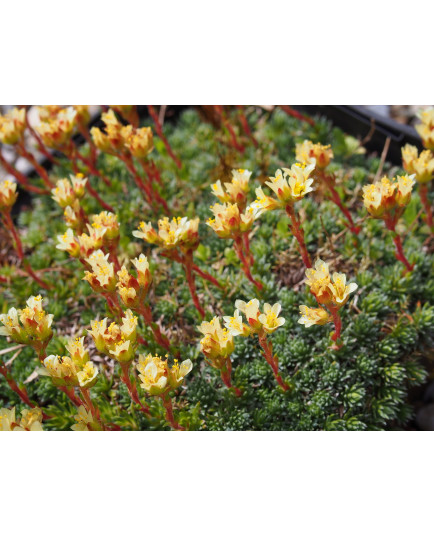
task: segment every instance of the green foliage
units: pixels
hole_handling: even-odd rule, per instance
[[[200,320],[191,300],[182,267],[160,256],[131,234],[141,220],[156,222],[157,218],[146,206],[123,164],[113,157],[100,154],[99,167],[112,182],[111,188],[92,176],[91,183],[116,210],[121,224],[120,259],[124,260],[141,252],[148,256],[154,279],[151,295],[153,313],[179,349],[182,359],[192,358],[194,366],[183,387],[174,398],[174,411],[181,425],[192,430],[373,430],[403,427],[413,414],[406,400],[410,388],[423,382],[428,374],[421,362],[434,342],[434,308],[433,257],[425,246],[429,231],[417,217],[421,204],[417,191],[400,224],[405,235],[404,248],[411,262],[416,262],[414,273],[403,275],[403,266],[395,259],[393,243],[382,222],[367,218],[357,239],[346,229],[342,215],[332,202],[315,194],[299,204],[308,250],[314,258],[320,254],[326,260],[340,259],[339,270],[347,273],[349,279],[357,281],[360,288],[343,310],[343,349],[330,349],[330,325],[307,328],[297,323],[299,305],[315,303],[301,282],[303,267],[295,241],[288,231],[289,218],[277,212],[264,214],[255,226],[251,244],[256,261],[253,272],[264,284],[261,302],[280,302],[286,323],[271,336],[283,379],[291,383],[292,389],[284,393],[277,384],[256,340],[237,338],[233,361],[233,383],[244,391],[239,399],[224,386],[218,372],[205,364],[198,348],[200,336],[196,328]],[[176,125],[164,125],[172,148],[184,164],[179,171],[158,139],[152,157],[160,170],[164,186],[160,191],[175,215],[201,217],[201,244],[195,254],[195,263],[221,281],[222,291],[197,277],[198,291],[209,321],[214,315],[233,314],[235,299],[251,300],[257,293],[243,275],[231,242],[219,239],[203,222],[210,216],[209,205],[215,201],[208,186],[217,179],[229,179],[221,170],[240,167],[252,169],[251,198],[261,182],[259,175],[273,175],[277,167],[288,167],[294,162],[295,144],[306,139],[331,144],[336,156],[333,163],[338,189],[357,222],[366,216],[359,196],[352,195],[375,176],[380,159],[354,153],[356,143],[320,117],[313,128],[277,110],[265,120],[250,125],[261,146],[256,150],[250,143],[242,156],[223,143],[223,136],[191,109],[183,113]],[[0,312],[12,307],[22,308],[29,295],[40,293],[49,300],[45,310],[54,314],[55,335],[47,351],[60,354],[68,337],[84,335],[92,319],[109,315],[104,299],[94,295],[83,278],[83,267],[56,248],[56,236],[65,230],[61,211],[49,197],[33,198],[31,207],[23,207],[17,221],[30,262],[35,269],[53,269],[41,274],[56,284],[53,289],[41,292],[37,284],[7,268],[0,269],[2,275],[12,275],[14,283],[0,294]],[[118,369],[103,361],[99,381],[91,393],[105,420],[128,430],[168,430],[161,401],[148,399],[152,417],[145,417],[132,402],[124,385],[120,382]],[[49,378],[37,377],[25,384],[30,397],[51,417],[44,423],[47,429],[65,430],[73,424],[75,410],[65,395],[53,386]],[[40,365],[28,348],[22,350],[10,367],[13,376],[21,385]],[[2,404],[24,407],[0,376]],[[162,353],[149,330],[140,324],[139,332],[148,344],[139,351]],[[54,177],[66,176],[72,170],[65,160],[51,172]],[[87,195],[82,204],[88,213],[100,212],[99,205]],[[11,346],[4,337],[0,337],[0,349]]]

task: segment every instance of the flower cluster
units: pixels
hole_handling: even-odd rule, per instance
[[[50,148],[65,151],[69,144],[75,127],[76,110],[72,107],[68,107],[68,108],[46,114],[39,115],[41,122],[35,127],[42,140],[45,145]]]
[[[38,350],[47,345],[53,334],[51,327],[53,319],[53,315],[45,312],[42,306],[42,298],[39,294],[38,296],[31,296],[27,301],[27,307],[19,311],[13,307],[9,309],[8,313],[0,315],[0,321],[3,325],[0,329],[0,335],[8,336],[15,342],[31,346]]]
[[[146,223],[142,221],[139,225],[138,230],[133,232],[133,236],[140,238],[151,244],[157,245],[165,249],[173,249],[177,247],[184,251],[196,249],[199,243],[199,236],[198,232],[199,218],[189,220],[187,217],[173,217],[170,221],[168,217],[158,220],[158,234],[150,223]]]
[[[409,173],[414,174],[417,182],[424,184],[429,182],[433,179],[434,173],[434,154],[429,150],[423,150],[419,156],[417,147],[407,144],[401,149],[404,169]]]
[[[96,420],[91,411],[87,410],[83,405],[79,405],[77,413],[74,417],[76,424],[72,425],[71,428],[74,431],[99,431],[102,429],[100,423]]]
[[[384,177],[379,181],[373,184],[364,186],[363,191],[363,198],[364,204],[369,213],[375,218],[379,218],[396,223],[410,201],[412,189],[415,182],[414,175],[397,176],[391,179]]]
[[[249,170],[243,169],[239,169],[235,170],[232,170],[232,178],[230,182],[225,182],[223,187],[220,180],[211,185],[212,194],[216,196],[221,203],[229,203],[236,204],[243,210],[247,203],[247,198],[249,190],[249,181],[252,174]]]
[[[150,396],[162,396],[166,395],[171,391],[178,388],[183,382],[185,377],[192,369],[192,363],[190,359],[184,360],[179,364],[176,358],[173,365],[169,366],[167,359],[163,360],[160,356],[155,356],[151,354],[146,355],[140,354],[137,368],[142,387]]]
[[[337,340],[340,336],[341,324],[339,313],[339,309],[345,305],[349,298],[350,294],[354,292],[359,286],[354,282],[347,284],[346,275],[343,273],[334,272],[331,276],[328,264],[320,259],[317,259],[313,268],[306,270],[306,283],[309,287],[316,300],[321,307],[317,308],[310,308],[304,305],[300,306],[301,317],[298,322],[308,327],[315,325],[323,325],[333,320],[335,324],[336,331],[333,340]],[[329,309],[331,315],[323,308],[325,307]]]
[[[418,116],[421,121],[421,123],[415,126],[416,129],[422,139],[423,144],[425,148],[434,151],[434,108],[429,108],[431,109],[424,110],[419,113]]]
[[[202,322],[198,329],[204,336],[200,341],[200,348],[208,363],[213,367],[220,370],[224,365],[226,360],[234,351],[234,347],[233,334],[226,328],[222,328],[218,317],[214,317],[210,322]]]
[[[308,140],[304,140],[303,143],[296,143],[296,160],[301,163],[307,165],[314,163],[317,169],[325,169],[329,164],[334,155],[330,145],[323,145],[319,143],[314,144],[314,143]]]
[[[116,281],[114,265],[108,261],[109,254],[104,255],[103,251],[99,249],[90,255],[85,261],[91,266],[92,271],[86,271],[83,280],[88,281],[93,290],[98,293],[113,293],[116,288]]]
[[[24,108],[19,109],[14,107],[12,110],[3,115],[0,114],[0,142],[9,145],[14,145],[21,141],[23,137],[26,126],[25,118],[26,112]]]
[[[142,254],[139,257],[132,260],[137,272],[137,277],[135,277],[129,273],[125,265],[122,266],[121,270],[117,272],[118,279],[117,288],[122,301],[126,306],[132,309],[137,309],[143,302],[147,294],[152,278],[149,268],[149,264],[146,256]]]
[[[98,351],[110,357],[115,358],[118,362],[125,363],[131,362],[134,359],[137,345],[137,317],[129,310],[127,309],[120,325],[112,321],[109,325],[107,317],[100,321],[96,320],[91,323],[91,329],[89,332],[93,339],[96,347]]]
[[[73,387],[78,386],[83,389],[89,389],[94,386],[98,379],[98,369],[93,362],[89,360],[89,354],[84,348],[83,343],[84,337],[69,343],[69,349],[73,346],[75,351],[70,356],[50,355],[45,358],[43,362],[45,368],[40,371],[41,374],[50,376],[54,385],[59,386]]]
[[[308,165],[302,164],[295,164],[288,168],[278,169],[273,177],[269,177],[271,180],[265,183],[275,193],[277,198],[266,196],[261,187],[256,189],[257,200],[252,205],[258,209],[256,216],[257,217],[265,211],[281,208],[286,209],[286,207],[304,198],[309,192],[313,191],[312,185],[314,181],[310,176],[315,167],[314,162]]]
[[[8,409],[4,408],[0,409],[0,431],[43,431],[42,422],[42,412],[40,408],[26,409],[22,410],[20,420],[16,416],[15,406],[14,408]]]

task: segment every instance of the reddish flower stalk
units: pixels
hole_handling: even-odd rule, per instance
[[[145,201],[153,208],[153,193],[150,185],[144,182],[142,178],[134,165],[132,158],[125,155],[121,155],[120,158],[122,160],[135,181],[137,187],[141,190],[144,195]]]
[[[272,343],[268,341],[265,334],[259,336],[259,342],[263,350],[265,359],[272,369],[275,378],[277,382],[284,391],[291,389],[283,380],[280,375],[278,369],[278,357],[273,355],[273,350]]]
[[[168,351],[170,351],[171,347],[170,343],[168,339],[161,331],[158,325],[153,321],[152,317],[152,313],[150,307],[146,304],[142,304],[140,308],[136,311],[144,318],[145,322],[151,329],[155,337],[157,343]]]
[[[33,408],[37,406],[31,402],[29,398],[26,390],[23,386],[22,390],[17,384],[8,370],[5,364],[0,360],[0,374],[2,374],[7,382],[9,386],[19,397],[25,404]]]
[[[18,154],[27,160],[32,165],[43,181],[46,186],[51,190],[54,186],[49,177],[47,170],[41,165],[39,163],[36,159],[32,153],[31,153],[25,148],[24,141],[20,141],[16,146]]]
[[[309,117],[295,110],[289,106],[287,105],[279,105],[282,110],[288,115],[297,119],[303,122],[306,122],[312,126],[316,125],[315,124],[315,121]]]
[[[164,134],[159,120],[158,115],[155,110],[153,105],[148,105],[148,110],[154,122],[157,134],[163,142],[165,146],[168,153],[179,169],[181,169],[182,165],[180,160],[174,153],[167,139]]]
[[[33,270],[31,266],[29,261],[25,258],[24,254],[21,240],[18,232],[14,225],[12,218],[9,212],[5,212],[2,219],[6,228],[8,229],[12,236],[15,244],[15,249],[18,257],[23,267],[30,277],[31,277],[43,288],[48,289],[53,288],[43,281]]]
[[[244,154],[245,148],[238,142],[237,137],[234,130],[232,125],[227,118],[222,105],[213,105],[222,122],[223,127],[226,128],[229,134],[231,144],[240,154]]]
[[[92,174],[98,177],[103,180],[106,185],[109,186],[111,185],[111,182],[109,178],[105,176],[98,170],[96,166],[92,161],[92,160],[84,156],[80,153],[78,149],[76,149],[76,155],[79,160],[87,167],[88,173]]]
[[[95,198],[98,202],[105,210],[110,212],[115,213],[114,208],[103,200],[95,189],[91,186],[89,178],[86,182],[86,189],[91,196]],[[74,173],[78,174],[80,172],[77,161],[77,155],[78,151],[72,149],[67,156],[71,159],[72,164]]]
[[[299,250],[306,268],[312,268],[312,263],[305,243],[303,230],[300,224],[300,220],[296,213],[295,213],[293,205],[290,204],[286,206],[286,212],[291,220],[291,224],[289,224],[289,228],[292,233],[296,239],[299,245]]]
[[[319,174],[320,178],[324,181],[327,186],[329,190],[331,195],[331,199],[339,208],[349,222],[348,228],[356,235],[358,235],[361,229],[359,226],[355,226],[353,219],[349,211],[343,204],[341,200],[339,195],[334,186],[334,179],[330,176],[326,174],[324,170],[319,170]]]
[[[186,276],[187,281],[192,299],[195,306],[202,318],[202,320],[205,316],[205,312],[201,305],[198,297],[195,283],[195,279],[193,269],[192,252],[188,252],[185,256],[182,262]]]
[[[342,325],[341,318],[339,313],[339,309],[331,305],[326,306],[329,310],[332,316],[335,328],[335,332],[333,333],[331,337],[334,342],[338,341],[340,339],[341,335],[341,331]]]
[[[126,386],[128,390],[130,397],[134,403],[139,404],[140,410],[148,415],[150,415],[149,407],[145,406],[140,400],[135,382],[131,382],[130,376],[129,375],[130,363],[120,363],[121,369],[122,371],[121,380]]]
[[[411,265],[405,256],[402,243],[400,236],[396,232],[396,222],[390,218],[384,220],[388,230],[392,231],[393,235],[393,240],[396,248],[395,257],[404,264],[408,272],[413,271],[415,264]]]
[[[156,179],[159,184],[161,184],[161,178],[158,173],[158,179],[154,170],[146,160],[140,160],[141,164],[143,168],[145,174],[148,178],[149,184],[149,188],[152,197],[156,199],[158,203],[162,206],[167,214],[170,212],[166,200],[160,196],[160,194],[157,188],[153,188],[153,179]],[[156,168],[154,163],[154,167]]]
[[[251,267],[252,267],[254,263],[254,259],[252,254],[250,250],[250,245],[249,234],[244,232],[243,237],[243,242],[245,253],[246,258],[248,261]]]
[[[85,404],[87,408],[91,413],[94,418],[102,425],[102,429],[104,426],[101,420],[99,409],[94,405],[92,401],[90,396],[89,389],[84,388],[80,387],[80,391],[83,397]]]
[[[40,188],[33,185],[29,183],[28,178],[22,173],[15,168],[11,163],[6,160],[0,150],[0,162],[6,171],[10,174],[14,176],[18,183],[22,185],[24,189],[28,190],[28,191],[44,195],[48,195],[50,192],[49,190]]]
[[[25,119],[27,128],[32,136],[35,140],[38,146],[38,150],[53,164],[58,164],[57,160],[46,148],[41,139],[37,133],[30,124],[28,116],[28,107],[25,107],[26,112],[25,115]]]
[[[163,404],[164,407],[166,411],[166,419],[172,427],[175,430],[184,431],[185,429],[184,427],[180,426],[178,422],[175,420],[173,413],[173,408],[171,399],[169,395],[164,393],[161,397]]]
[[[431,228],[433,227],[433,223],[432,210],[428,197],[428,183],[424,183],[419,185],[419,190],[421,202],[425,210],[426,217],[426,221],[429,227]]]
[[[194,271],[204,279],[208,281],[217,287],[221,289],[222,285],[211,275],[209,273],[202,270],[196,265],[191,258],[191,267],[193,271]],[[162,256],[163,256],[181,264],[184,265],[186,261],[185,258],[175,251],[166,252],[162,252]]]
[[[247,278],[256,286],[259,291],[263,291],[263,286],[261,282],[254,279],[253,275],[251,274],[250,265],[250,255],[245,255],[243,242],[242,238],[239,236],[234,239],[234,248],[236,253],[238,257],[241,262],[241,267]]]
[[[232,364],[229,356],[228,356],[220,371],[222,380],[228,389],[233,389],[236,396],[239,397],[242,395],[242,391],[238,388],[232,385],[231,377],[232,369]]]
[[[244,132],[249,138],[253,143],[255,147],[258,147],[258,143],[254,136],[253,135],[244,112],[244,106],[242,105],[237,105],[237,107],[239,111],[240,122]]]
[[[73,387],[59,386],[58,388],[65,394],[76,407],[81,407],[79,406],[85,405],[83,401],[75,395]]]

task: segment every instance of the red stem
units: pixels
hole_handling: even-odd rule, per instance
[[[201,270],[194,262],[192,267],[194,271],[204,279],[210,282],[214,285],[219,288],[222,288],[222,286],[213,276],[206,272]]]
[[[388,230],[392,231],[392,235],[396,250],[395,255],[396,259],[402,262],[405,266],[408,272],[412,272],[415,264],[411,265],[405,256],[402,243],[400,236],[396,232],[396,222],[390,219],[385,219],[385,223]]]
[[[195,306],[202,318],[206,317],[205,316],[205,312],[201,305],[197,294],[193,269],[192,252],[186,253],[185,259],[183,259],[183,264],[189,289]]]
[[[231,144],[239,153],[244,154],[245,148],[240,144],[239,144],[234,130],[232,125],[226,116],[222,105],[215,105],[214,107],[217,113],[221,119],[223,126],[228,130],[231,142]]]
[[[254,279],[251,273],[249,263],[244,254],[243,249],[243,243],[241,237],[235,237],[234,240],[234,247],[238,257],[241,262],[241,267],[247,278],[257,287],[259,291],[263,291],[263,287],[262,283]]]
[[[138,404],[142,412],[147,413],[145,414],[150,415],[150,411],[148,407],[143,404],[140,400],[137,390],[136,384],[132,383],[129,375],[130,363],[120,363],[121,369],[122,371],[121,380],[126,386],[128,390],[129,394],[131,398],[134,403]]]
[[[32,136],[36,141],[38,146],[39,151],[54,164],[58,164],[57,160],[54,157],[46,148],[43,143],[41,139],[37,133],[30,124],[28,117],[28,108],[26,108],[25,118],[26,124],[27,127]]]
[[[355,226],[353,219],[349,211],[343,204],[338,193],[335,188],[333,183],[333,179],[324,172],[325,171],[321,169],[320,176],[326,184],[329,190],[331,195],[331,199],[339,208],[349,222],[349,228],[354,234],[358,235],[361,229]]]
[[[84,405],[83,401],[81,400],[75,395],[73,387],[59,386],[58,388],[63,392],[66,394],[66,395],[76,407],[78,407]]]
[[[141,163],[144,171],[147,177],[148,177],[149,185],[148,187],[150,191],[151,197],[156,199],[159,204],[163,207],[166,214],[170,213],[166,200],[162,198],[157,188],[153,188],[153,180],[155,177],[155,173],[151,169],[148,162],[142,158]],[[161,184],[161,179],[159,179],[159,183]]]
[[[107,186],[111,186],[111,181],[100,172],[92,162],[91,160],[81,154],[77,148],[76,150],[76,154],[78,159],[83,162],[83,164],[87,167],[89,172],[94,175],[102,179]]]
[[[240,121],[245,134],[250,138],[253,143],[255,147],[258,147],[258,143],[257,141],[254,137],[251,130],[244,112],[244,106],[242,105],[237,105],[237,107],[239,111]]]
[[[341,331],[342,325],[341,318],[339,313],[339,309],[330,305],[329,304],[328,308],[332,316],[335,328],[335,332],[333,333],[331,338],[335,342],[339,340],[341,336]]]
[[[168,351],[172,350],[171,349],[170,343],[167,337],[163,334],[162,334],[158,324],[155,323],[152,318],[152,313],[150,308],[148,304],[143,304],[138,311],[144,319],[146,324],[151,328],[155,337],[157,343]]]
[[[14,176],[18,183],[22,185],[28,191],[44,195],[48,195],[51,191],[37,187],[30,184],[27,177],[22,173],[16,169],[13,165],[6,160],[0,150],[0,162],[6,171],[10,174]]]
[[[428,197],[428,184],[424,183],[426,184],[420,184],[419,189],[420,196],[421,202],[425,210],[426,216],[426,221],[429,227],[431,228],[433,227],[433,223],[432,210]]]
[[[166,419],[172,427],[172,428],[176,430],[183,431],[186,429],[182,427],[175,421],[173,413],[173,408],[171,399],[169,395],[162,395],[161,398],[166,411]]]
[[[291,224],[289,226],[290,230],[296,239],[299,245],[299,250],[301,254],[304,263],[307,268],[312,268],[312,264],[304,239],[304,233],[302,227],[301,229],[300,221],[294,210],[293,204],[292,206],[291,204],[286,206],[286,211],[291,220]]]
[[[46,186],[51,190],[54,186],[54,185],[49,178],[48,173],[44,167],[40,165],[36,159],[25,147],[23,141],[20,141],[17,145],[17,151],[19,155],[27,159],[37,172],[43,181]]]
[[[0,361],[0,373],[3,375],[11,389],[15,392],[24,403],[33,408],[37,406],[31,402],[24,387],[22,390],[17,384],[8,370],[5,364]]]
[[[148,110],[154,122],[157,134],[163,142],[165,146],[168,153],[179,169],[181,169],[182,165],[180,160],[174,153],[167,139],[164,134],[159,120],[158,115],[155,110],[153,105],[148,105]]]
[[[284,382],[279,373],[278,368],[278,360],[277,356],[273,356],[273,350],[272,343],[267,341],[265,333],[264,335],[259,335],[259,342],[264,352],[265,359],[272,369],[275,378],[277,382],[284,391],[288,391],[290,387]]]
[[[233,389],[235,393],[236,396],[239,397],[242,395],[242,391],[238,388],[232,385],[231,377],[232,369],[232,364],[230,358],[231,357],[228,357],[225,362],[220,372],[221,372],[221,377],[223,382],[226,386],[229,389]]]
[[[279,105],[282,110],[290,116],[295,118],[301,121],[306,122],[312,126],[314,126],[316,122],[312,119],[304,115],[287,105]]]

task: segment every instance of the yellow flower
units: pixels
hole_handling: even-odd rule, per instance
[[[265,195],[261,187],[258,187],[255,191],[257,198],[252,204],[252,207],[256,209],[255,216],[257,218],[264,212],[278,208],[281,206],[279,201],[269,196]]]
[[[137,270],[138,278],[138,284],[144,287],[148,287],[152,279],[149,269],[149,265],[146,255],[140,254],[139,258],[132,259],[132,262]]]
[[[0,142],[9,145],[16,145],[22,138],[26,127],[25,118],[26,113],[24,108],[20,109],[14,108],[4,115],[0,115]]]
[[[194,249],[197,247],[199,240],[198,230],[199,218],[190,220],[186,217],[175,217],[170,220],[167,216],[158,221],[158,235],[150,223],[141,222],[137,231],[133,231],[133,236],[144,239],[147,243],[156,244],[166,249],[172,249],[179,246],[183,249]]]
[[[418,151],[416,147],[407,144],[402,149],[403,166],[406,171],[411,174],[415,174],[416,180],[420,183],[426,183],[432,180],[434,173],[434,157],[430,150],[422,151],[418,156]]]
[[[224,190],[219,179],[215,184],[211,185],[212,194],[216,196],[222,203],[235,203],[242,208],[245,206],[249,189],[249,182],[252,172],[244,169],[240,169],[236,170],[232,170],[232,178],[231,182],[225,182],[224,184],[226,191]]]
[[[70,180],[66,179],[66,178],[58,180],[55,188],[51,190],[53,199],[60,207],[65,208],[68,206],[72,206],[75,200],[83,197],[86,183],[87,183],[87,178],[83,178],[81,174],[76,175],[70,175]]]
[[[130,151],[133,156],[139,159],[143,159],[147,157],[152,151],[154,147],[152,130],[150,127],[146,127],[135,129],[130,125],[128,125],[130,134],[126,136],[126,140],[125,145]]]
[[[429,108],[431,109],[424,110],[419,113],[418,116],[421,121],[421,123],[415,126],[416,129],[422,139],[423,144],[425,148],[430,150],[434,150],[434,108]]]
[[[139,361],[137,368],[141,382],[141,386],[150,396],[157,396],[162,394],[171,388],[168,385],[168,366],[167,361],[163,361],[160,356],[154,356],[151,354],[146,355],[141,354],[139,357]]]
[[[35,297],[31,296],[27,301],[27,307],[19,311],[20,315],[20,321],[27,333],[34,341],[43,342],[50,340],[52,336],[52,332],[51,327],[53,319],[53,314],[46,314],[42,307],[42,297],[39,295]]]
[[[91,412],[86,410],[84,406],[79,406],[77,413],[74,417],[77,424],[72,425],[71,429],[75,431],[87,431],[96,430],[100,429],[98,423],[94,420]]]
[[[80,202],[77,198],[71,206],[67,206],[64,211],[64,219],[67,226],[73,229],[78,229],[81,225],[82,221],[81,212]]]
[[[43,431],[42,422],[42,411],[40,408],[22,409],[21,415],[21,419],[18,426],[14,427],[13,431]]]
[[[106,135],[98,127],[93,127],[90,132],[94,143],[102,152],[118,156],[126,153],[126,148],[125,143],[131,134],[131,130],[128,126],[124,127],[118,120],[113,110],[111,109],[107,112],[102,114],[101,118],[105,125]]]
[[[315,296],[318,302],[322,304],[326,304],[332,302],[332,293],[329,287],[331,281],[328,264],[320,259],[317,259],[313,268],[308,269],[304,272],[307,278],[306,283],[310,288],[311,291]]]
[[[223,318],[225,326],[231,335],[234,336],[240,335],[246,337],[250,335],[252,331],[250,327],[243,323],[243,319],[238,308],[234,312],[234,316],[230,317],[231,316],[224,316]]]
[[[80,246],[78,241],[75,237],[72,229],[68,229],[63,235],[58,235],[57,238],[59,244],[55,245],[57,249],[66,251],[70,256],[75,257],[80,257]]]
[[[76,118],[79,123],[84,126],[88,125],[90,118],[89,105],[73,105],[73,107],[76,113]]]
[[[332,278],[333,283],[329,283],[329,288],[332,293],[332,300],[334,305],[339,308],[343,306],[348,300],[349,294],[355,291],[359,286],[355,283],[351,283],[348,285],[346,285],[346,274],[334,272]]]
[[[116,240],[119,236],[119,223],[117,217],[117,215],[106,211],[104,211],[96,215],[91,215],[92,225],[93,228],[102,228],[106,230],[104,238],[110,241]]]
[[[185,377],[192,369],[193,365],[190,359],[185,360],[179,365],[176,358],[172,367],[168,367],[168,380],[169,384],[172,389],[177,389],[183,382]]]
[[[259,320],[260,311],[259,308],[259,302],[257,299],[253,299],[247,303],[241,300],[235,300],[235,307],[244,314],[251,328],[256,331],[260,330],[263,326]]]
[[[98,368],[91,361],[87,361],[84,365],[82,369],[77,373],[78,383],[79,381],[79,386],[83,388],[88,389],[95,385],[98,379]]]
[[[113,263],[108,262],[109,254],[105,255],[101,250],[97,250],[85,261],[92,267],[92,272],[86,271],[83,280],[88,281],[94,291],[99,293],[114,292],[116,285],[116,280]]]
[[[76,111],[71,106],[65,109],[62,109],[55,115],[46,119],[39,124],[36,129],[41,137],[44,144],[48,147],[55,149],[64,149],[68,144],[72,136],[75,124]]]
[[[0,410],[0,431],[43,431],[42,424],[42,412],[40,408],[24,409],[21,414],[21,418],[19,421],[15,415],[15,408],[8,409],[4,408]]]
[[[67,344],[66,347],[75,365],[80,369],[84,367],[89,360],[89,352],[85,349],[84,344],[84,336],[79,338],[70,339]]]
[[[108,319],[105,318],[101,321],[93,321],[91,324],[91,330],[89,330],[98,351],[108,356],[113,357],[118,361],[122,363],[128,362],[135,358],[137,331],[137,317],[133,314],[131,310],[127,310],[120,325],[114,322],[107,326]]]
[[[13,341],[24,344],[27,344],[29,340],[29,336],[25,330],[20,324],[18,318],[18,311],[13,307],[9,309],[8,313],[0,315],[0,321],[4,325],[0,329],[0,335],[9,336]]]
[[[302,143],[296,143],[296,160],[301,163],[307,165],[312,163],[312,159],[314,159],[316,167],[320,169],[323,169],[327,167],[333,157],[333,152],[329,144],[326,146],[319,143],[315,144],[308,140],[306,140]]]
[[[204,336],[200,342],[200,346],[201,350],[211,365],[216,368],[221,368],[227,358],[234,350],[233,336],[228,329],[222,329],[219,318],[215,317],[209,322],[202,322],[198,329]]]
[[[250,230],[255,220],[256,210],[251,206],[247,207],[244,213],[240,213],[239,206],[235,204],[226,203],[222,205],[217,203],[211,207],[214,217],[209,219],[206,223],[213,229],[220,238],[234,238],[245,232]]]
[[[77,376],[78,370],[73,361],[69,356],[50,355],[44,359],[43,363],[45,368],[40,371],[41,374],[50,376],[54,385],[61,386],[76,386],[80,383]]]
[[[0,181],[0,211],[4,210],[8,212],[14,204],[18,196],[16,189],[16,183],[8,180]]]
[[[298,321],[298,323],[303,324],[307,327],[314,325],[324,325],[331,321],[331,317],[328,312],[321,308],[311,308],[301,304],[299,308],[300,310],[301,317]]]
[[[271,333],[275,331],[279,327],[285,323],[285,319],[279,316],[281,310],[281,306],[278,302],[272,306],[266,302],[264,305],[264,313],[260,314],[258,318],[259,322],[261,322],[263,330],[267,333]]]
[[[387,214],[398,209],[398,215],[402,213],[403,209],[410,201],[412,188],[415,182],[414,179],[415,175],[396,176],[391,180],[384,176],[380,181],[373,184],[364,186],[363,191],[363,198],[365,206],[370,214],[376,218],[382,218],[386,212]]]

